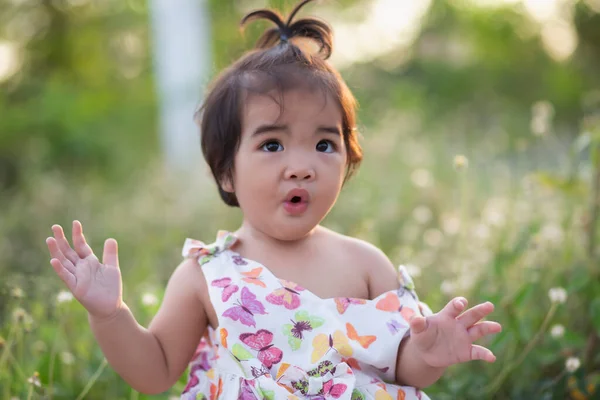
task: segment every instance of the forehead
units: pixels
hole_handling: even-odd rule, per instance
[[[304,122],[327,123],[335,125],[342,123],[342,115],[341,108],[332,95],[323,90],[313,89],[295,89],[281,92],[275,91],[264,93],[247,93],[244,103],[243,112],[243,126],[248,126],[267,122],[272,123],[277,121],[290,123],[302,121]]]

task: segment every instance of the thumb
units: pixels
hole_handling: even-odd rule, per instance
[[[118,249],[117,240],[110,238],[105,241],[103,253],[103,264],[113,266],[119,268],[118,255]]]
[[[422,333],[427,329],[428,325],[427,319],[426,318],[421,316],[416,315],[411,318],[410,323],[410,329],[412,334],[418,334]]]

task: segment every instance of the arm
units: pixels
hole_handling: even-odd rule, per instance
[[[174,272],[168,284],[163,303],[148,330],[139,325],[122,299],[121,276],[118,264],[117,243],[112,239],[106,240],[102,265],[86,243],[80,222],[74,221],[73,226],[73,249],[69,244],[60,226],[53,226],[54,237],[46,239],[52,257],[51,264],[56,272],[88,312],[88,318],[93,332],[109,363],[122,378],[136,390],[151,394],[163,392],[176,382],[192,357],[207,324],[207,317],[199,294],[206,292],[206,285],[200,268],[195,260],[186,260]]]
[[[427,365],[422,359],[410,336],[403,339],[399,347],[396,365],[396,381],[403,385],[407,385],[419,388],[424,388],[433,384],[444,374],[446,368],[437,368]]]
[[[125,303],[111,319],[95,318],[92,314],[88,314],[89,322],[95,337],[110,365],[131,387],[145,394],[156,394],[166,391],[178,380],[192,358],[195,350],[207,326],[207,318],[198,295],[197,282],[205,282],[200,269],[195,260],[185,260],[175,271],[169,281],[162,305],[147,330],[138,323]]]
[[[449,365],[478,359],[493,362],[496,357],[487,349],[472,343],[485,335],[493,334],[501,331],[501,326],[496,322],[480,320],[493,311],[493,305],[489,303],[480,304],[464,312],[468,302],[463,297],[452,300],[441,312],[425,317],[417,314],[410,322],[410,335],[403,339],[398,348],[397,353],[395,379],[399,384],[422,388],[428,386],[436,382],[443,374]],[[370,298],[372,299],[390,290],[396,290],[399,286],[397,272],[387,256],[379,249],[363,241],[355,239],[352,254],[353,260],[358,260],[358,264],[366,267],[364,271],[368,284]]]

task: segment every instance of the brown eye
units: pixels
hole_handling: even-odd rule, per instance
[[[283,146],[277,141],[272,140],[265,142],[261,147],[261,149],[267,152],[274,152],[283,151]]]
[[[316,146],[316,150],[320,152],[330,153],[334,151],[335,151],[335,144],[332,142],[328,140],[321,140]]]

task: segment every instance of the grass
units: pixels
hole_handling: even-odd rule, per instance
[[[366,159],[358,175],[350,181],[324,224],[338,231],[370,241],[384,250],[395,264],[408,264],[421,298],[437,311],[454,295],[465,295],[472,304],[490,299],[497,306],[492,318],[502,323],[505,331],[484,343],[499,357],[495,364],[485,366],[474,362],[450,368],[444,378],[426,391],[432,398],[591,399],[599,395],[600,359],[597,342],[600,329],[600,289],[596,240],[597,199],[598,141],[592,128],[587,146],[571,147],[549,136],[514,139],[497,135],[476,146],[461,138],[426,137],[408,126],[401,134],[394,123],[378,127],[378,133],[364,141]],[[99,252],[105,238],[114,237],[119,241],[125,300],[141,323],[147,324],[156,310],[167,278],[180,260],[180,249],[186,236],[210,241],[217,229],[236,229],[241,214],[219,203],[214,186],[205,173],[175,176],[147,166],[133,173],[128,185],[118,186],[96,179],[71,181],[57,172],[32,175],[23,187],[4,202],[0,221],[0,273],[2,277],[0,300],[0,399],[175,399],[184,387],[184,378],[169,392],[152,398],[133,391],[107,365],[89,330],[85,311],[64,293],[62,284],[52,271],[44,241],[53,222],[69,226],[73,219],[81,220],[91,246]]]

